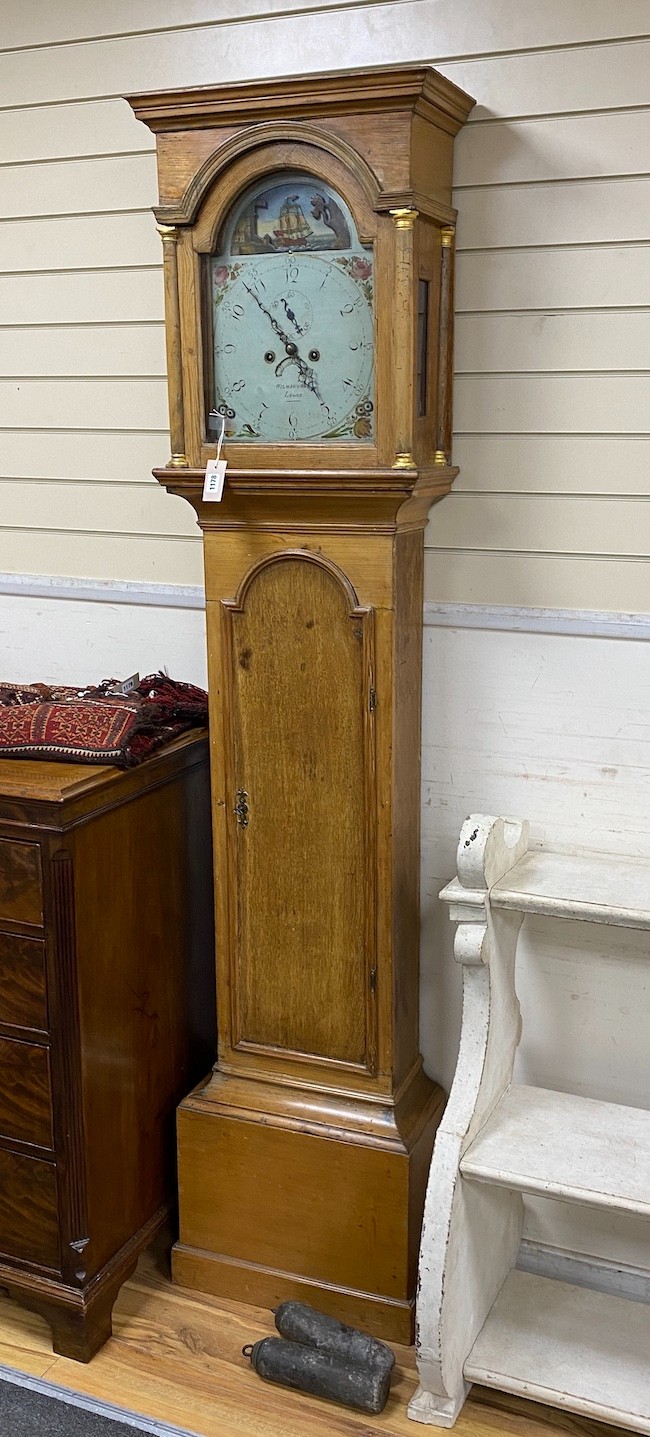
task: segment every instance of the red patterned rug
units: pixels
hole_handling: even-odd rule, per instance
[[[145,678],[125,696],[110,692],[116,681],[108,680],[98,687],[84,690],[35,684],[27,686],[0,685],[0,757],[23,757],[131,767],[189,728],[206,726],[208,716],[208,697],[205,691],[193,685],[173,680],[162,673]]]

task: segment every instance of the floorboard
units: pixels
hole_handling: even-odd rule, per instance
[[[173,1287],[169,1277],[168,1243],[158,1242],[144,1254],[132,1279],[122,1288],[114,1313],[114,1336],[87,1366],[53,1355],[48,1325],[0,1292],[0,1363],[144,1415],[189,1429],[202,1437],[416,1437],[427,1430],[407,1419],[406,1406],[417,1384],[414,1349],[395,1347],[397,1366],[388,1404],[381,1417],[371,1417],[259,1381],[241,1347],[275,1330],[269,1312]],[[620,1430],[520,1399],[474,1387],[453,1432],[460,1437],[621,1437]]]

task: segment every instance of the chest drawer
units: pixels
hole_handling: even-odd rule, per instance
[[[48,1049],[27,1043],[0,1038],[0,1133],[7,1137],[48,1148],[52,1148],[52,1111]]]
[[[21,1156],[0,1149],[0,1253],[48,1267],[60,1269],[56,1180],[54,1165],[45,1161]]]
[[[39,845],[0,838],[0,920],[16,921],[43,925],[42,879],[40,851]]]
[[[48,1027],[44,943],[40,940],[0,931],[0,1023],[46,1031]]]

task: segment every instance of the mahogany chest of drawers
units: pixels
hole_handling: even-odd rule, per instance
[[[0,760],[0,1286],[49,1320],[55,1351],[86,1362],[111,1333],[111,1311],[119,1287],[132,1272],[140,1252],[167,1213],[175,1192],[175,1110],[179,1101],[208,1070],[214,1058],[214,958],[208,744],[203,734],[183,737],[135,770],[19,760]]]

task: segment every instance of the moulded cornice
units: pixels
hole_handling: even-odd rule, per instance
[[[432,68],[420,65],[306,75],[270,80],[141,93],[126,97],[134,112],[154,133],[231,124],[249,124],[260,120],[314,118],[350,109],[371,112],[400,108],[422,115],[455,135],[465,121],[474,103],[472,98]]]

